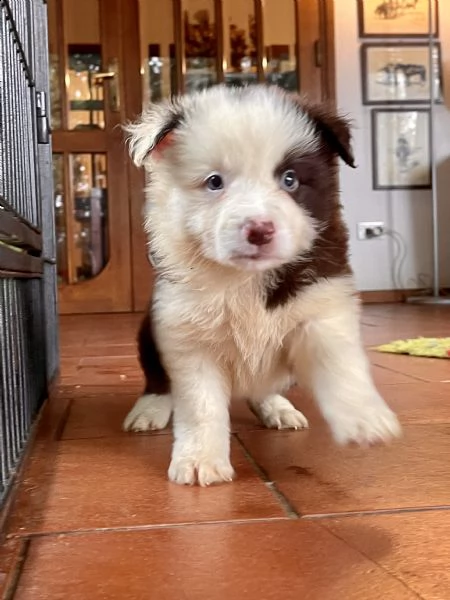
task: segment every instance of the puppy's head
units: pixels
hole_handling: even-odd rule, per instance
[[[151,174],[148,192],[153,214],[156,209],[168,225],[162,237],[173,236],[174,241],[193,244],[203,257],[221,264],[249,271],[272,269],[295,260],[311,249],[315,239],[325,227],[337,204],[335,159],[339,156],[348,164],[354,166],[348,125],[342,118],[321,108],[304,106],[298,97],[274,88],[263,86],[235,89],[218,86],[206,91],[152,106],[137,123],[129,127],[131,155],[138,166],[144,165]],[[151,222],[148,231],[161,239],[161,232],[153,231]]]

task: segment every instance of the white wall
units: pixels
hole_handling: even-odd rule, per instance
[[[370,112],[372,107],[362,106],[359,45],[366,40],[358,39],[357,13],[356,0],[335,0],[335,19],[337,102],[340,110],[354,120],[354,147],[358,168],[353,170],[343,166],[341,170],[342,199],[351,234],[352,263],[355,271],[358,287],[361,291],[391,289],[399,287],[398,278],[393,276],[393,268],[398,266],[398,244],[389,237],[368,241],[358,241],[356,237],[356,226],[359,221],[384,221],[389,229],[395,231],[406,245],[407,255],[401,270],[401,287],[408,288],[423,287],[425,282],[431,283],[432,267],[432,223],[431,194],[428,190],[400,191],[373,191],[372,186],[372,170]],[[450,286],[450,111],[445,106],[439,105],[436,111],[436,146],[438,163],[438,188],[440,207],[441,239],[441,284]],[[450,0],[439,0],[440,16],[439,38],[441,42],[446,103],[450,107]]]

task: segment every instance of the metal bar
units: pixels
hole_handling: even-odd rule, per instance
[[[17,44],[17,53],[18,53],[25,73],[30,86],[34,86],[34,81],[33,77],[24,49],[16,24],[9,2],[9,0],[0,0],[0,7],[4,9],[6,13],[6,20],[9,25],[10,31],[13,35],[14,43]]]
[[[43,276],[38,274],[34,273],[23,272],[10,270],[4,270],[0,268],[0,278],[4,279],[9,278],[19,279],[21,280],[41,278]]]
[[[0,10],[0,195],[5,195],[6,178],[5,167],[6,169],[5,152],[6,151],[5,144],[5,105],[4,92],[6,83],[5,81],[6,52],[5,43],[6,45],[5,24]]]
[[[41,301],[45,319],[45,331],[43,335],[45,342],[45,351],[46,363],[43,368],[46,372],[46,381],[52,381],[59,369],[59,346],[57,300],[58,296],[57,283],[56,249],[55,213],[52,166],[52,142],[49,138],[49,143],[38,147],[38,161],[41,207],[43,259],[44,263],[43,282],[41,289]],[[35,31],[39,34],[39,46],[42,54],[46,57],[49,44],[47,27],[48,19],[48,12],[46,4],[41,4],[36,19]],[[36,66],[36,87],[45,93],[47,114],[50,114],[50,86],[47,60],[38,60]],[[33,285],[39,285],[40,281],[34,281]]]
[[[4,197],[0,196],[0,210],[4,210],[7,211],[13,215],[21,222],[31,229],[33,231],[40,235],[41,234],[41,230],[30,223],[25,219],[23,217]]]
[[[11,44],[12,44],[11,37],[7,31],[7,20],[2,18],[2,38],[4,41],[4,53],[5,57],[2,62],[6,59],[4,83],[3,89],[4,93],[2,100],[2,104],[4,108],[3,117],[3,129],[2,136],[4,143],[4,153],[3,151],[5,170],[5,185],[4,192],[5,196],[11,199],[12,181],[13,180],[12,171],[14,163],[14,146],[9,143],[11,136],[10,130],[11,128],[11,118],[10,120],[12,97],[11,88],[12,86],[10,73],[8,73],[7,65],[12,63]]]
[[[12,414],[13,414],[11,400],[11,361],[9,358],[9,321],[7,311],[8,302],[7,289],[8,281],[3,281],[0,290],[0,309],[2,313],[2,340],[5,350],[2,354],[2,361],[4,376],[3,385],[5,401],[6,422],[5,435],[5,449],[6,475],[9,474],[14,463],[12,456],[13,444],[11,428]],[[6,478],[6,484],[9,482]]]
[[[10,271],[27,273],[33,275],[42,276],[43,268],[43,261],[41,258],[35,257],[22,250],[12,247],[0,242],[0,269],[6,272]]]
[[[11,449],[10,432],[10,406],[9,397],[10,393],[9,386],[9,363],[7,359],[7,334],[6,297],[5,291],[6,281],[0,281],[0,336],[4,350],[0,354],[0,367],[2,376],[0,380],[2,402],[0,406],[2,423],[1,434],[1,460],[0,464],[1,468],[2,492],[2,497],[8,486],[9,475],[11,467],[10,453]]]
[[[42,236],[31,228],[13,213],[0,207],[0,241],[6,242],[10,245],[13,245],[21,248],[40,253],[42,250]]]
[[[25,399],[24,394],[24,372],[22,358],[21,347],[23,341],[19,332],[21,323],[20,324],[18,284],[12,286],[11,293],[10,320],[12,327],[12,332],[15,343],[14,356],[15,360],[14,371],[14,382],[15,396],[14,400],[15,417],[17,424],[17,434],[16,441],[17,451],[19,451],[26,438],[26,433],[25,414],[26,410],[24,406]]]
[[[41,202],[39,184],[38,159],[38,144],[37,105],[36,88],[28,95],[29,109],[26,113],[26,117],[29,124],[28,131],[32,131],[32,136],[28,148],[30,160],[25,165],[30,169],[29,176],[29,182],[34,181],[35,185],[31,185],[32,209],[32,220],[39,228],[41,224]],[[35,31],[36,10],[40,3],[34,2],[27,3],[29,8],[28,23],[28,39],[33,39],[36,43],[30,44],[30,59],[35,77],[35,85],[36,83],[36,61],[39,56],[41,61],[44,57],[42,54],[42,45],[38,36],[37,27]],[[45,23],[41,23],[41,27],[45,27]]]

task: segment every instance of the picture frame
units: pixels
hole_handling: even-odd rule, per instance
[[[443,103],[443,81],[441,51],[441,46],[439,42],[435,42],[433,46],[433,59],[434,69],[430,78],[430,45],[426,42],[412,42],[390,43],[366,43],[361,45],[361,64],[362,98],[364,105],[381,105],[398,104],[405,105],[412,104],[417,105],[430,103],[430,81],[433,81],[435,103]]]
[[[434,37],[438,37],[439,27],[439,13],[438,0],[357,0],[359,34],[360,38],[412,38],[429,37],[430,33],[429,20],[429,2],[432,2],[433,18],[432,32]]]
[[[431,118],[429,109],[419,108],[385,108],[371,110],[372,138],[373,190],[400,190],[431,189],[431,154],[430,131]]]

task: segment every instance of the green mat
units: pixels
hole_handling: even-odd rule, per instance
[[[393,342],[379,346],[374,349],[380,352],[400,354],[404,354],[414,356],[440,358],[450,358],[450,338],[430,338],[420,337],[418,338],[393,341]]]

